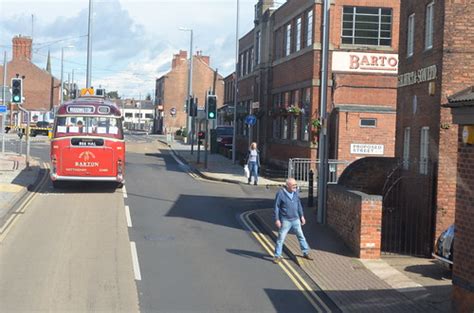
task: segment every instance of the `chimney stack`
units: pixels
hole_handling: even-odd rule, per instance
[[[13,55],[12,59],[13,61],[20,60],[27,61],[31,61],[32,57],[32,38],[30,37],[22,37],[20,34],[19,36],[15,36],[12,41],[13,47]]]

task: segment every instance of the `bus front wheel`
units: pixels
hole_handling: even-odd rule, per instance
[[[121,182],[120,182],[116,184],[116,188],[121,189],[123,188],[124,184]]]

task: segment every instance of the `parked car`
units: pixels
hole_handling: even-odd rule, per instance
[[[441,233],[436,242],[434,251],[432,255],[437,259],[443,263],[451,268],[453,264],[453,252],[454,242],[455,228],[454,223]]]
[[[233,126],[217,126],[216,129],[217,142],[219,146],[226,147],[231,147],[233,142],[233,133],[234,131]]]

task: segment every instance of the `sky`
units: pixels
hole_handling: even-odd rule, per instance
[[[216,68],[221,75],[226,76],[231,73],[235,67],[235,45],[237,0],[93,0],[92,31],[92,58],[91,85],[96,88],[100,87],[110,91],[117,91],[122,98],[143,98],[148,94],[154,95],[155,80],[170,70],[172,56],[182,50],[189,50],[190,42],[190,32],[179,30],[181,28],[193,29],[193,49],[211,57],[211,67]],[[33,36],[33,61],[39,68],[46,68],[47,56],[50,50],[53,76],[60,78],[61,68],[61,49],[64,51],[63,73],[64,81],[74,70],[74,81],[78,83],[79,89],[85,87],[87,63],[87,41],[89,0],[0,0],[0,52],[7,51],[7,61],[11,59],[12,38],[16,35]],[[258,0],[240,0],[239,36],[240,38],[253,28],[254,8]]]

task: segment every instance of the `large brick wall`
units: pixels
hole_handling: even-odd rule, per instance
[[[456,200],[456,216],[455,220],[456,226],[456,230],[454,248],[453,287],[453,296],[459,312],[470,312],[474,311],[474,168],[471,161],[474,160],[474,145],[461,145],[459,148],[458,173],[458,180]]]
[[[344,241],[351,249],[356,256],[365,259],[375,259],[380,258],[381,238],[382,212],[382,196],[367,195],[361,192],[350,190],[340,185],[329,185],[328,189],[327,216],[327,222],[329,226],[335,230]]]
[[[320,95],[321,49],[322,31],[321,26],[323,1],[294,0],[285,2],[273,15],[273,44],[272,49],[274,56],[272,71],[270,95],[286,93],[306,87],[311,87],[310,114],[312,119],[319,117]],[[329,81],[327,110],[331,112],[338,104],[387,106],[394,109],[396,105],[396,77],[392,75],[369,74],[331,73],[331,65],[329,75],[335,82]],[[358,124],[358,117],[375,117],[367,114],[353,115],[358,131],[345,131],[348,125],[339,124],[340,130],[330,126],[332,131],[329,135],[332,145],[331,156],[340,159],[354,160],[364,155],[349,155],[350,143],[385,144],[385,156],[394,156],[394,138],[395,116],[393,114],[377,115],[378,123],[377,129],[361,129]],[[357,51],[359,47],[341,44],[341,27],[343,6],[393,7],[393,23],[394,29],[398,29],[399,17],[399,0],[369,0],[363,1],[346,0],[331,2],[331,29],[330,33],[331,51]],[[304,142],[298,139],[298,142],[275,140],[271,135],[271,120],[267,119],[268,123],[267,128],[268,153],[266,153],[269,163],[280,164],[287,163],[288,157],[317,157],[317,145],[306,144],[305,151],[298,148],[304,146]],[[293,33],[296,28],[296,18],[307,12],[311,7],[314,13],[313,30],[314,39],[313,46],[303,48],[299,51],[294,51],[294,40],[292,40],[292,53],[288,56],[283,56],[285,31],[285,25],[291,22]],[[398,49],[398,32],[392,31],[392,46],[384,49],[379,49],[372,47],[364,47],[363,52],[396,53]],[[302,41],[306,40],[303,24]],[[330,53],[329,64],[333,61]]]
[[[385,113],[377,112],[345,112],[339,109],[337,112],[337,132],[334,133],[334,138],[338,143],[332,148],[337,149],[330,157],[334,159],[352,161],[368,155],[361,154],[351,154],[351,144],[366,144],[383,145],[383,156],[391,157],[395,155],[395,133],[396,115],[394,111]],[[376,119],[376,127],[360,127],[360,121],[361,118]]]

